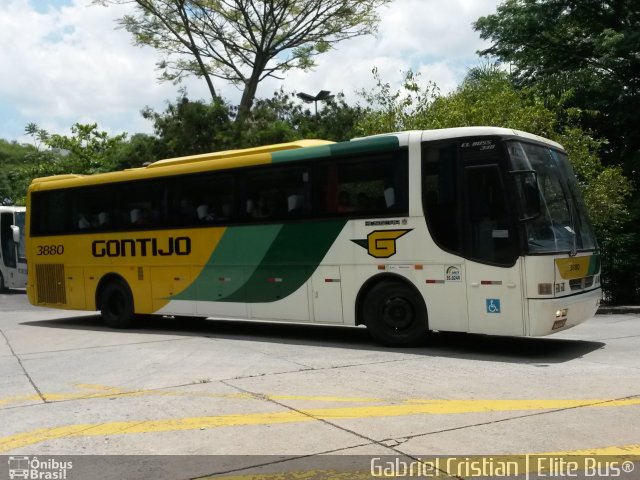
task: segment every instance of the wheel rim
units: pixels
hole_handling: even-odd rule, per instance
[[[381,316],[385,325],[392,329],[397,331],[406,329],[411,326],[415,318],[415,311],[411,302],[407,298],[397,296],[386,299],[382,306]]]

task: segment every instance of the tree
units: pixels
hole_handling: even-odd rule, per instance
[[[208,104],[203,101],[190,101],[183,91],[174,104],[169,102],[164,112],[159,113],[148,107],[142,110],[142,116],[147,119],[153,121],[156,138],[155,153],[157,159],[189,155],[224,150],[235,146],[231,122],[233,115],[232,109],[220,99],[216,98]]]
[[[421,86],[419,75],[411,71],[405,72],[403,83],[400,89],[394,91],[392,86],[388,83],[383,82],[378,70],[374,68],[372,73],[376,82],[376,88],[372,90],[362,90],[357,93],[365,100],[366,107],[363,114],[355,126],[359,135],[366,135],[423,128],[425,113],[429,110],[433,102],[437,97],[439,92],[437,86],[431,82]]]
[[[241,142],[243,146],[252,146],[286,142],[306,138],[316,138],[334,141],[346,141],[356,136],[355,125],[362,114],[362,109],[358,107],[351,107],[346,103],[343,93],[339,93],[334,97],[324,102],[324,107],[316,113],[302,106],[294,93],[286,93],[281,89],[268,99],[258,99],[248,118],[243,125]]]
[[[49,135],[46,131],[42,135],[44,143],[50,148],[62,152],[60,164],[65,173],[91,174],[110,171],[114,168],[109,161],[111,153],[127,138],[125,133],[110,137],[106,131],[99,131],[96,123],[90,124],[75,123],[71,128],[72,136],[53,134]]]
[[[583,126],[595,130],[599,136],[608,139],[608,144],[603,151],[609,162],[618,163],[638,155],[640,148],[640,132],[637,127],[640,120],[640,11],[636,0],[506,0],[497,9],[495,14],[482,17],[473,24],[483,39],[492,41],[492,46],[478,53],[509,63],[521,84],[543,86],[553,102],[564,94],[567,105],[581,108],[584,114]]]
[[[158,144],[159,140],[154,136],[141,133],[131,135],[128,141],[120,143],[109,154],[109,162],[114,170],[121,170],[129,168],[137,168],[156,161],[163,157],[158,156]]]
[[[158,65],[164,80],[178,81],[189,74],[204,78],[213,100],[217,97],[212,78],[219,78],[240,86],[243,90],[237,118],[241,124],[251,109],[259,83],[267,77],[273,77],[292,68],[308,69],[314,66],[314,57],[325,52],[340,41],[374,32],[378,21],[377,8],[393,0],[94,0],[98,5],[134,3],[138,14],[125,16],[118,21],[133,36],[137,45],[149,45],[162,52],[166,56]]]
[[[125,142],[126,133],[111,137],[105,132],[97,130],[97,124],[74,124],[71,128],[72,136],[52,134],[30,122],[25,129],[25,133],[32,137],[33,145],[25,146],[24,152],[21,158],[21,163],[8,170],[6,177],[12,187],[12,200],[17,203],[24,204],[28,186],[34,178],[70,173],[83,174],[90,174],[110,171],[115,168],[110,156]]]
[[[19,202],[23,202],[24,192],[23,184],[18,177],[17,173],[22,169],[26,158],[28,158],[36,154],[36,149],[35,145],[19,144],[16,141],[10,142],[0,139],[0,205],[11,205]]]

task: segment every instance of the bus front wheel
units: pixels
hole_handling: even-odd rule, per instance
[[[101,290],[99,306],[102,316],[106,324],[113,328],[127,328],[132,326],[134,318],[133,298],[130,290],[127,285],[120,281],[111,281]]]
[[[372,337],[377,341],[386,345],[395,346],[413,346],[425,339],[428,331],[426,307],[421,297],[415,290],[400,282],[387,280],[375,285],[368,293],[363,304],[363,313],[364,321]]]

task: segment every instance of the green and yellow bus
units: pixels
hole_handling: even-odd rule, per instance
[[[593,316],[601,299],[599,250],[567,155],[557,143],[520,131],[488,126],[385,134],[340,143],[312,140],[162,160],[141,168],[89,176],[67,175],[35,179],[29,188],[27,210],[28,296],[34,305],[101,312],[107,324],[117,328],[129,327],[137,314],[149,314],[356,326],[365,324],[375,340],[392,345],[416,344],[430,331],[451,331],[516,336],[542,336],[574,326]]]

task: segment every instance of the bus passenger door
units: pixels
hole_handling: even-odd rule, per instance
[[[524,335],[524,322],[522,302],[521,264],[518,253],[518,241],[500,169],[496,163],[479,163],[465,166],[463,182],[465,213],[463,233],[466,262],[466,275],[469,322],[469,331],[476,333],[504,335]]]

